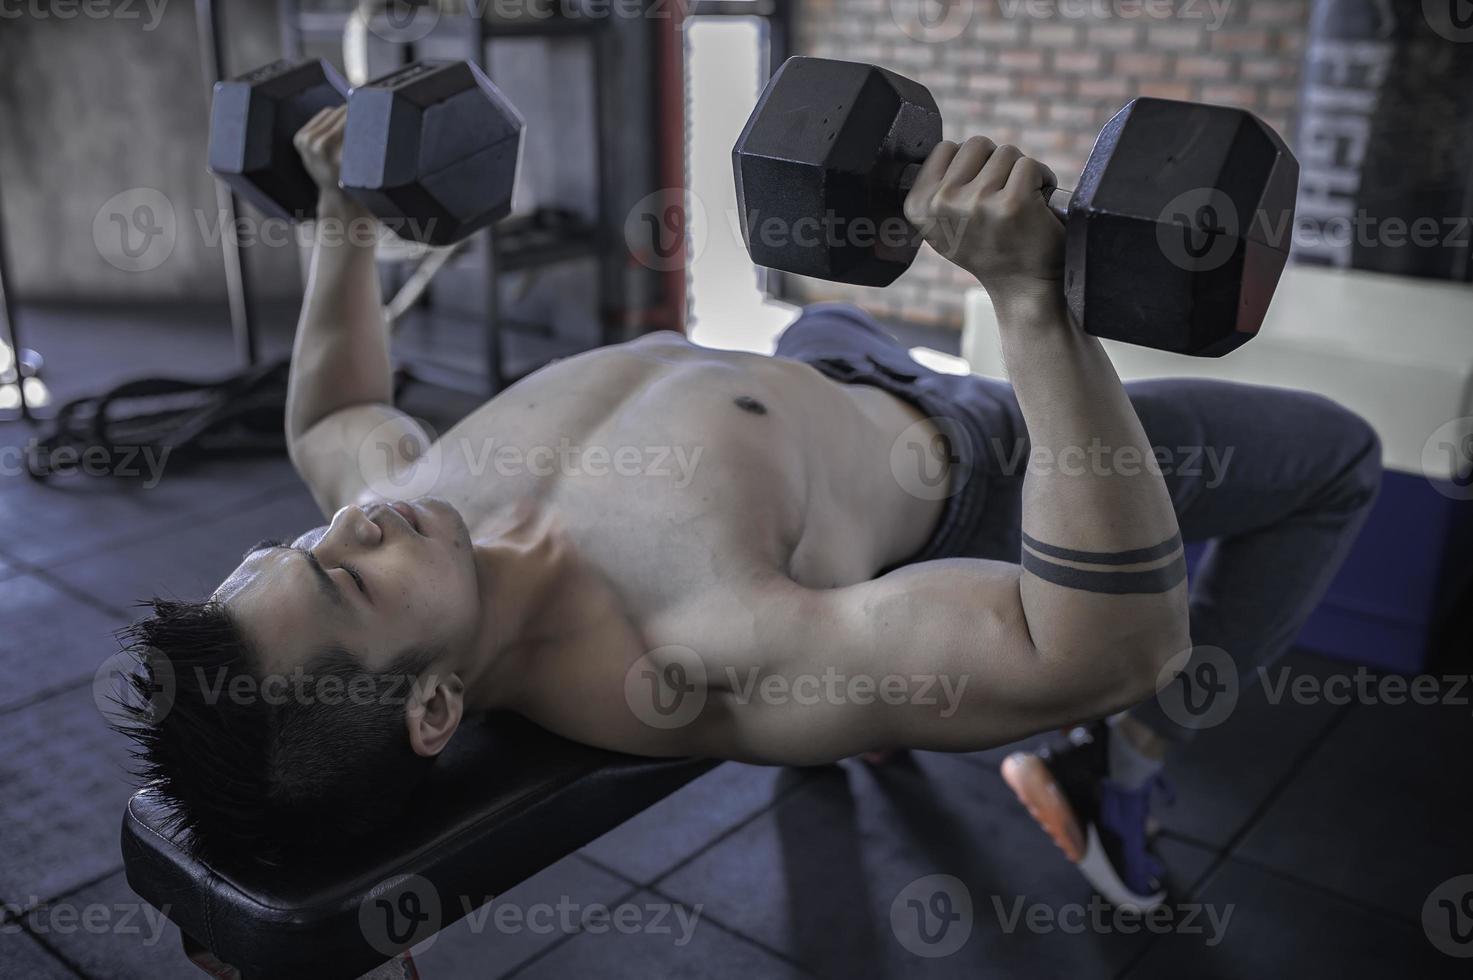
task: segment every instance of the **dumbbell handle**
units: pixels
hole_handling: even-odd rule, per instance
[[[1042,191],[1046,204],[1060,221],[1065,221],[1073,191],[1059,187],[1046,188]],[[899,181],[899,188],[903,196],[910,191],[921,168],[921,164],[908,164],[902,172]]]

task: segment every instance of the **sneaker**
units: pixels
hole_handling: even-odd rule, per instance
[[[1108,740],[1112,734],[1103,721],[1073,729],[1056,742],[1035,752],[1015,752],[1002,763],[1002,776],[1032,816],[1101,896],[1118,908],[1138,912],[1149,911],[1164,902],[1163,869],[1148,845],[1151,796],[1156,789],[1171,792],[1159,774],[1137,790],[1128,790],[1108,778]]]

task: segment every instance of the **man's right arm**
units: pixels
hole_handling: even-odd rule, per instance
[[[949,560],[906,566],[870,582],[834,590],[775,587],[766,597],[771,634],[763,640],[774,672],[797,676],[824,672],[934,679],[925,696],[914,679],[909,700],[846,699],[807,705],[741,705],[715,735],[730,755],[772,761],[818,761],[891,745],[964,751],[1010,741],[1030,733],[1104,714],[1149,696],[1166,661],[1189,647],[1184,559],[1174,510],[1145,433],[1100,343],[1071,324],[1062,296],[1062,228],[1043,203],[1053,175],[1014,149],[972,139],[962,146],[942,143],[923,167],[907,204],[907,215],[948,258],[977,275],[996,305],[1005,356],[1034,451],[1023,489],[1021,565],[975,560]],[[1118,467],[1092,465],[1100,457],[1122,461]]]
[[[296,134],[294,144],[320,191],[308,281],[293,350],[286,407],[286,433],[291,460],[326,515],[345,505],[370,499],[372,486],[393,486],[388,480],[410,465],[428,447],[428,436],[418,424],[394,407],[388,329],[382,309],[375,255],[377,225],[372,215],[349,198],[337,187],[347,107],[323,109]]]

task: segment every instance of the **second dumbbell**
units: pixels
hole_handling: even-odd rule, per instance
[[[351,90],[328,63],[317,59],[299,62],[276,62],[214,87],[208,169],[269,216],[295,221],[314,218],[318,191],[292,144],[293,135],[320,109],[349,103],[341,172],[341,187],[402,238],[435,246],[453,243],[505,216],[510,210],[523,128],[522,117],[482,71],[468,62],[416,62]]]

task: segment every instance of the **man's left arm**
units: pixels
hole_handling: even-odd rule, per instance
[[[427,449],[428,440],[421,426],[392,406],[392,370],[374,253],[376,225],[373,216],[341,191],[338,182],[346,108],[325,109],[305,125],[295,138],[295,146],[320,189],[317,223],[309,276],[293,352],[286,409],[286,433],[291,460],[326,514],[365,497],[376,479],[392,475]],[[372,437],[374,444],[365,450],[364,442]]]

